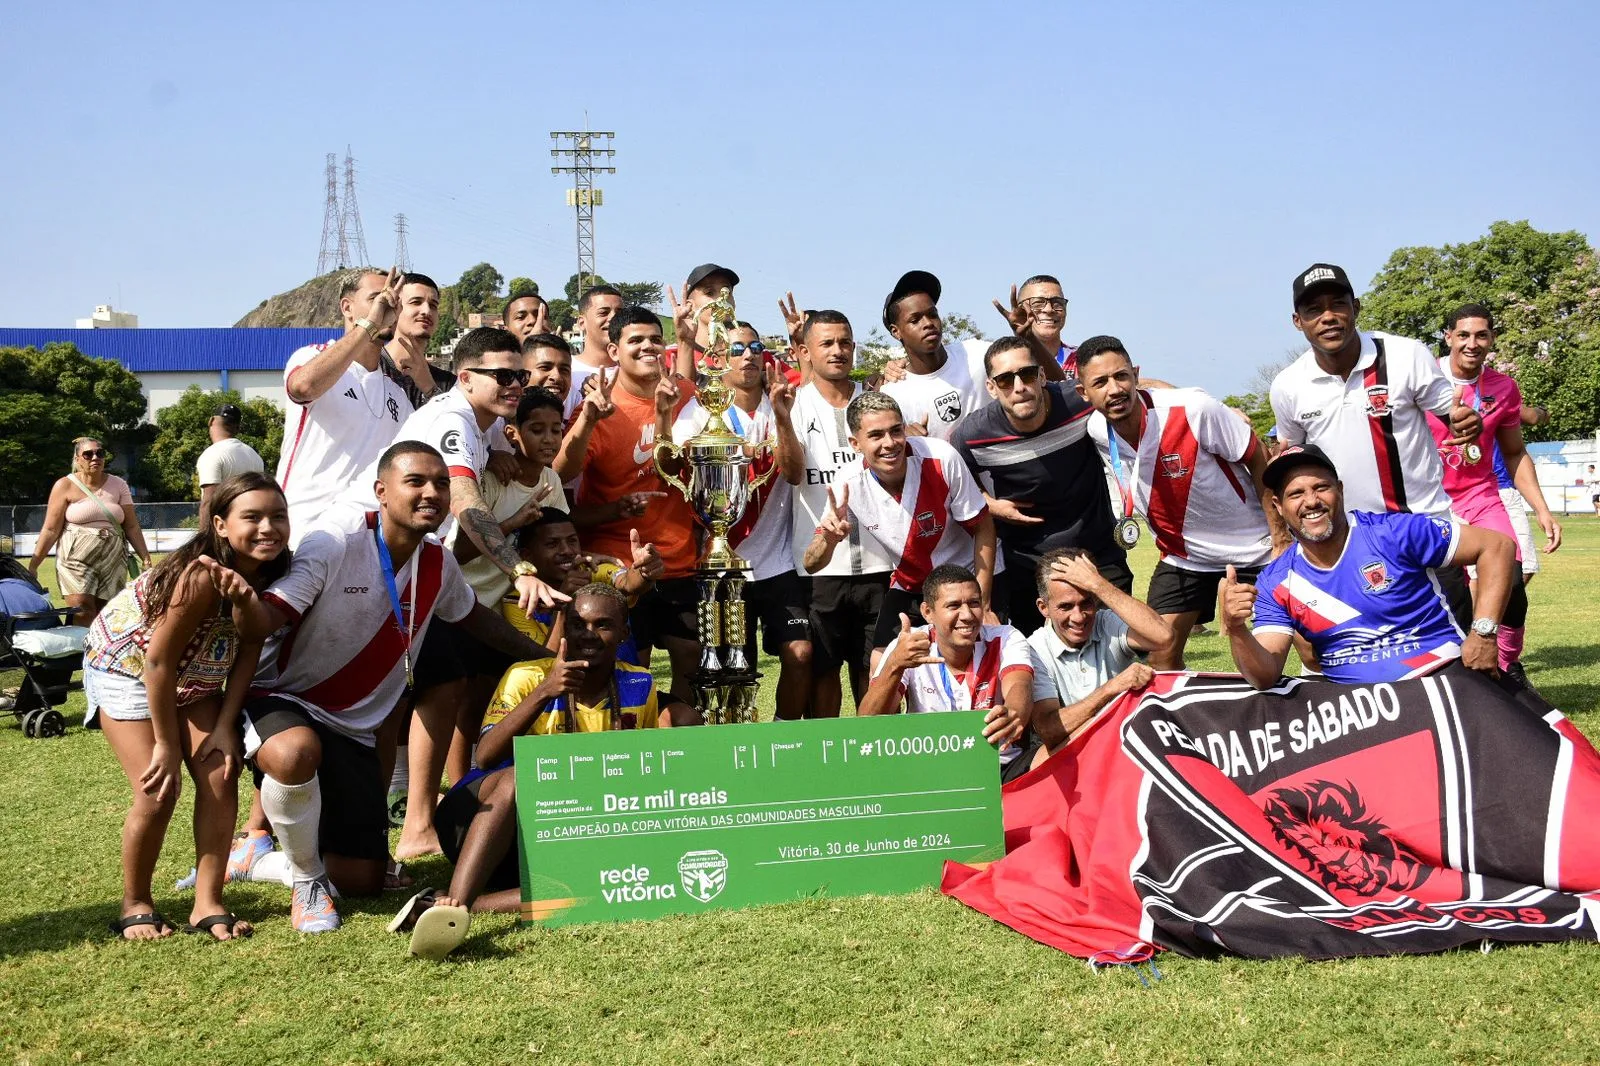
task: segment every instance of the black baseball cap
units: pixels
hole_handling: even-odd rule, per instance
[[[740,280],[739,276],[732,270],[714,263],[706,263],[695,267],[690,272],[685,283],[685,294],[703,282],[709,277],[719,273],[728,275],[732,280],[732,286],[736,286]]]
[[[1298,307],[1304,298],[1310,291],[1321,288],[1333,288],[1344,292],[1354,297],[1354,291],[1344,270],[1340,266],[1324,263],[1315,263],[1296,276],[1293,283],[1293,306]]]
[[[238,406],[230,403],[221,405],[216,411],[216,416],[222,419],[225,424],[238,425],[242,420],[242,412]]]
[[[1323,467],[1337,479],[1338,475],[1335,466],[1323,450],[1314,445],[1287,445],[1263,470],[1263,483],[1275,494],[1281,494],[1283,484],[1292,470],[1302,466],[1311,465]]]
[[[927,294],[937,305],[942,293],[942,287],[938,278],[930,272],[921,270],[911,270],[902,275],[884,301],[882,317],[884,328],[893,328],[892,313],[895,303],[905,296],[917,293]]]

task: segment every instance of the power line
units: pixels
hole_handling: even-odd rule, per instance
[[[551,156],[557,159],[569,158],[570,163],[551,167],[552,174],[571,173],[574,178],[574,187],[567,190],[567,204],[576,208],[577,268],[577,291],[581,294],[591,283],[595,275],[594,224],[593,209],[603,203],[603,191],[593,186],[593,176],[597,173],[616,174],[615,166],[593,164],[595,158],[610,159],[617,153],[610,146],[615,134],[611,132],[583,131],[552,131],[550,136],[558,145],[565,141],[573,143],[571,148],[551,148]]]
[[[326,157],[326,195],[325,210],[317,269],[317,277],[326,274],[337,266],[343,266],[344,245],[342,219],[338,199],[338,182],[336,153],[328,153]]]

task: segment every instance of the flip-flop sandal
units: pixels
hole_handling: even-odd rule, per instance
[[[247,938],[253,935],[253,928],[248,928],[242,932],[237,932],[235,928],[243,922],[229,911],[205,917],[191,924],[187,923],[180,928],[183,933],[193,935],[202,935],[215,942],[223,942],[210,931],[219,925],[227,928],[231,939]]]
[[[109,930],[118,940],[157,939],[155,938],[129,938],[124,935],[128,929],[144,926],[172,929],[172,924],[159,913],[154,911],[138,913],[120,918],[108,923]]]
[[[467,907],[435,905],[423,912],[416,920],[411,939],[410,950],[412,955],[438,962],[462,944],[466,938],[470,923],[470,912]]]
[[[413,887],[414,881],[406,872],[403,864],[399,861],[390,861],[386,867],[383,891],[387,892],[404,890]]]
[[[437,889],[427,888],[418,892],[405,903],[395,917],[387,926],[387,930],[393,934],[411,930],[419,917],[432,907],[437,896]]]

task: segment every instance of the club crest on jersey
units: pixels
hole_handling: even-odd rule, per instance
[[[1388,390],[1387,385],[1373,385],[1366,388],[1367,399],[1367,412],[1370,417],[1388,417],[1391,413]]]
[[[1361,566],[1360,571],[1366,583],[1363,589],[1369,593],[1377,593],[1386,590],[1392,583],[1383,561],[1375,561]]]
[[[1497,405],[1498,397],[1492,394],[1482,395],[1480,401],[1483,414],[1493,413]]]
[[[951,392],[938,397],[935,401],[935,408],[941,421],[947,423],[955,422],[961,413],[960,393]]]
[[[1183,465],[1183,457],[1176,453],[1160,455],[1161,468],[1164,475],[1172,479],[1178,479],[1188,476],[1192,470]]]
[[[945,527],[938,520],[934,512],[927,511],[915,515],[916,533],[917,537],[931,537],[940,535]]]
[[[397,400],[391,395],[387,400],[387,408],[391,416],[392,421],[399,423],[399,410]]]

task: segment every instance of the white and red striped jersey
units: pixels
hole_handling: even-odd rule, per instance
[[[744,512],[728,534],[730,544],[751,564],[750,580],[758,581],[795,570],[791,527],[792,487],[779,471],[773,471],[764,484],[751,493]],[[763,396],[755,412],[747,412],[733,403],[724,416],[728,426],[753,446],[769,440],[773,446],[752,461],[748,474],[752,479],[771,469],[776,461],[776,439],[775,416],[769,400]],[[704,429],[711,415],[695,398],[681,410],[673,426],[673,440],[680,445]]]
[[[864,463],[853,469],[834,491],[839,496],[844,485],[849,487],[849,520],[863,535],[877,541],[897,563],[891,575],[891,587],[919,593],[929,573],[938,565],[953,564],[974,568],[974,531],[987,510],[983,494],[953,446],[935,437],[907,437],[906,477],[898,493],[890,493]]]
[[[965,670],[957,671],[944,661],[917,666],[902,672],[898,691],[908,713],[920,713],[990,709],[1004,704],[1003,684],[1006,677],[1019,669],[1027,674],[1031,688],[1034,666],[1027,640],[1013,626],[1003,625],[981,625],[971,661]],[[1003,766],[1021,752],[1015,745],[1007,745],[999,754]],[[897,638],[888,645],[879,664],[878,673],[883,672],[898,642]],[[923,626],[916,631],[927,631],[931,627]]]
[[[1270,394],[1282,445],[1311,443],[1322,449],[1334,463],[1343,482],[1346,508],[1379,513],[1404,511],[1438,515],[1449,514],[1450,501],[1442,486],[1443,466],[1427,420],[1428,411],[1448,420],[1455,393],[1427,347],[1418,341],[1382,333],[1360,333],[1361,353],[1349,377],[1341,379],[1322,370],[1310,348],[1275,377]]]
[[[1257,443],[1250,425],[1200,389],[1141,389],[1139,397],[1145,410],[1142,434],[1136,448],[1119,437],[1116,477],[1124,490],[1132,490],[1135,510],[1146,517],[1161,556],[1176,567],[1217,572],[1230,564],[1240,567],[1263,566],[1271,557],[1270,533],[1246,463]],[[1097,411],[1090,419],[1089,432],[1106,462],[1111,462],[1108,420]],[[1120,517],[1123,502],[1120,495],[1113,497],[1113,509]]]
[[[286,573],[261,597],[291,617],[291,623],[265,644],[252,688],[293,699],[329,728],[371,746],[375,730],[395,707],[405,688],[406,633],[396,619],[377,548],[378,513],[347,505],[337,505],[306,531]],[[428,538],[399,569],[394,578],[410,632],[411,661],[414,665],[432,617],[457,622],[470,612],[477,600],[452,554]],[[417,582],[412,616],[412,582]]]
[[[287,499],[290,523],[289,547],[296,547],[303,533],[390,444],[412,407],[403,389],[386,376],[381,367],[369,371],[353,360],[333,386],[310,403],[288,402],[282,448],[275,476]],[[301,347],[290,356],[284,371],[285,386],[300,367],[328,348],[331,342]]]

